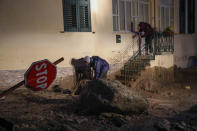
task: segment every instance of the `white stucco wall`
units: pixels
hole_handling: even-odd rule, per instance
[[[174,50],[175,48],[174,57],[174,64],[178,66],[179,67],[186,68],[188,64],[188,58],[191,56],[197,56],[197,23],[196,25],[197,19],[197,11],[195,8],[195,33],[193,34],[176,34],[175,37]],[[197,7],[197,2],[195,2],[195,7]]]
[[[0,70],[5,70],[24,69],[28,68],[30,64],[34,61],[41,60],[46,58],[53,61],[61,57],[65,58],[64,62],[58,65],[62,67],[70,66],[70,59],[83,57],[86,55],[98,55],[108,60],[111,58],[130,43],[131,39],[131,34],[121,34],[121,44],[116,44],[116,33],[113,33],[112,12],[112,0],[91,0],[91,18],[92,32],[70,32],[60,33],[60,31],[63,31],[63,21],[62,0],[0,0]],[[95,31],[95,34],[91,33]]]
[[[190,56],[197,56],[197,34],[188,34],[186,35],[176,35],[175,38],[175,42],[174,49],[175,47],[174,56],[175,59],[174,60],[175,65],[177,65],[179,67],[186,68],[188,64],[188,60]]]
[[[151,67],[158,66],[164,67],[167,68],[171,67],[175,65],[182,68],[187,68],[188,66],[188,61],[190,56],[197,56],[197,35],[196,33],[194,34],[176,34],[174,40],[174,53],[172,54],[156,55],[154,60],[151,61]]]
[[[155,55],[155,60],[151,60],[150,65],[150,67],[154,67],[157,66],[161,67],[168,68],[172,67],[174,64],[174,55],[170,53],[169,54],[157,55]]]
[[[4,70],[27,69],[31,63],[38,60],[47,59],[54,61],[62,56],[66,60],[57,66],[66,67],[70,66],[70,58],[79,58],[88,55],[98,55],[106,59],[111,63],[122,60],[123,52],[131,45],[132,47],[128,55],[132,55],[133,51],[135,51],[137,46],[136,42],[132,40],[131,34],[121,34],[121,44],[116,43],[116,33],[113,32],[112,7],[112,0],[91,0],[91,18],[92,32],[68,32],[60,33],[63,29],[63,17],[62,0],[0,0],[0,70]],[[197,54],[196,48],[197,38],[197,34],[185,35],[175,34],[175,41],[174,64],[181,67],[186,67],[188,57]],[[178,17],[178,11],[174,11],[176,12]],[[196,15],[196,20],[197,22],[197,12]],[[195,6],[197,8],[197,1]],[[165,63],[170,65],[172,63]],[[197,30],[197,24],[196,26],[196,32]],[[156,63],[159,64],[158,60]]]

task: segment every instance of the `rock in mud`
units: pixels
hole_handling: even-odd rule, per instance
[[[164,119],[160,121],[159,120],[156,124],[155,122],[155,125],[154,125],[157,130],[160,131],[170,131],[171,125],[170,127],[170,122],[168,120]]]
[[[124,114],[133,113],[142,113],[147,111],[148,105],[149,105],[147,100],[138,93],[130,88],[129,88],[122,84],[118,81],[110,80],[99,79],[97,80],[89,81],[85,83],[86,88],[80,93],[80,107],[81,107],[88,113],[92,113],[111,112]]]

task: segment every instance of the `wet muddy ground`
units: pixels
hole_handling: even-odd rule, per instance
[[[0,117],[6,119],[14,124],[14,130],[18,131],[25,130],[36,130],[34,131],[42,130],[46,130],[53,131],[58,130],[81,131],[85,131],[128,130],[144,131],[148,130],[152,131],[161,130],[197,130],[197,82],[191,80],[190,83],[180,82],[176,82],[156,84],[157,86],[150,88],[136,88],[137,91],[147,98],[150,104],[149,106],[148,113],[141,114],[125,115],[118,114],[107,112],[99,114],[85,114],[77,105],[78,96],[76,95],[69,94],[71,89],[73,85],[73,81],[72,77],[67,77],[58,83],[59,85],[54,88],[51,88],[47,90],[38,92],[34,92],[23,87],[16,90],[4,98],[0,100]],[[3,88],[1,91],[5,89]]]

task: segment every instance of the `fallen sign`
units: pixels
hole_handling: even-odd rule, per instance
[[[54,80],[56,77],[56,75],[57,71],[56,66],[46,59],[41,61],[40,61],[32,63],[32,64],[26,72],[24,76],[25,76],[25,86],[35,91],[38,91],[43,89],[47,89]]]
[[[14,90],[18,88],[24,84],[25,84],[26,87],[31,89],[35,91],[38,91],[43,89],[47,89],[56,77],[57,69],[56,70],[56,65],[63,61],[64,59],[63,57],[57,60],[53,63],[52,63],[49,61],[47,59],[35,62],[33,62],[31,66],[29,68],[25,73],[25,80],[22,81],[18,83],[12,87],[7,90],[6,90],[1,93],[0,94],[0,98],[6,95]]]

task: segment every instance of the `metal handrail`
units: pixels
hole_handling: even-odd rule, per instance
[[[155,54],[159,54],[163,52],[169,52],[173,53],[174,51],[174,35],[172,34],[173,35],[168,35],[164,33],[158,32],[156,33],[155,33],[153,37],[154,41],[154,48],[155,46],[154,52]]]

